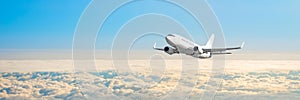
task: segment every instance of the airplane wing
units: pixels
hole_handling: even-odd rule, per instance
[[[225,48],[203,48],[203,51],[206,52],[222,52],[228,50],[241,49],[242,49],[244,45],[244,41],[241,46],[237,47]]]
[[[164,48],[157,48],[156,46],[156,42],[153,46],[153,49],[158,50],[164,51]]]

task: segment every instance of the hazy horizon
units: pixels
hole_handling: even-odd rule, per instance
[[[44,60],[49,60],[72,59],[72,50],[65,50],[67,49],[61,50],[56,50],[52,49],[52,50],[41,49],[29,50],[6,50],[0,49],[0,60],[39,60],[37,59]],[[257,51],[252,51],[236,50],[231,52],[234,54],[225,55],[226,59],[229,60],[300,60],[300,52],[278,52],[280,51],[275,52],[271,52],[263,51],[265,52]],[[130,50],[128,55],[130,58],[139,59],[149,59],[150,56],[157,54],[167,57],[177,56],[181,56],[177,54],[171,55],[169,55],[162,51],[150,50]],[[116,53],[116,54],[125,52],[129,52],[126,50],[121,51],[119,50],[96,50],[95,53],[96,59],[111,59],[111,53]],[[189,58],[193,58],[186,55],[182,55],[185,57]],[[219,55],[214,55],[217,56]]]

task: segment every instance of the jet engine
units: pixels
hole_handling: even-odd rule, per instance
[[[203,52],[203,50],[201,48],[200,50],[198,46],[195,46],[193,49],[196,54],[202,54]]]
[[[164,49],[165,52],[171,55],[175,53],[177,53],[176,49],[175,49],[171,47],[166,46]]]

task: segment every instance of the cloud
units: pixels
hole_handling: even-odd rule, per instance
[[[186,78],[179,79],[177,72],[168,72],[162,76],[146,74],[144,73],[118,73],[112,70],[105,70],[98,72],[79,72],[75,73],[57,72],[4,72],[0,73],[0,97],[7,99],[21,99],[25,98],[34,99],[39,99],[43,98],[52,99],[77,99],[84,98],[88,95],[91,98],[112,98],[110,97],[118,98],[139,99],[144,98],[153,99],[164,98],[177,99],[183,96],[190,96],[192,98],[197,98],[204,93],[208,85],[205,84],[209,78],[210,74],[209,72],[204,72],[195,75],[184,73]],[[222,83],[216,95],[215,99],[246,99],[250,98],[254,99],[259,98],[263,99],[287,97],[292,99],[300,95],[300,71],[296,70],[292,70],[290,71],[277,71],[255,72],[226,72],[222,79]],[[198,79],[191,81],[192,77],[197,77]],[[175,89],[180,89],[179,91],[172,91]]]

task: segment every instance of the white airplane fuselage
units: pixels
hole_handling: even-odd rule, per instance
[[[165,37],[167,43],[178,51],[178,53],[182,53],[188,55],[198,58],[209,58],[211,57],[210,53],[206,52],[208,53],[203,53],[203,52],[200,45],[197,44],[181,36],[173,34],[170,34]],[[195,47],[199,47],[198,48],[197,52],[195,52]]]

